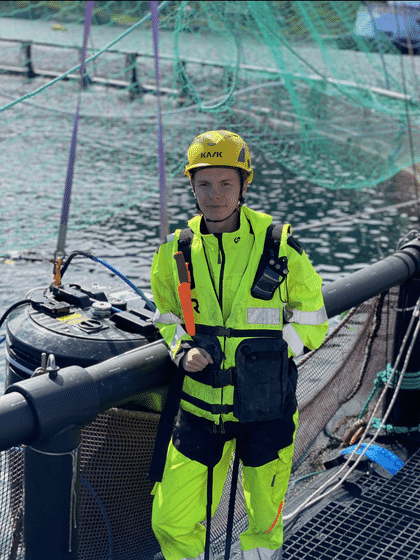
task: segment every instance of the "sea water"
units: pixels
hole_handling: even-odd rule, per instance
[[[246,204],[251,208],[271,214],[276,223],[291,223],[296,237],[303,245],[316,270],[326,283],[374,262],[394,251],[402,234],[412,227],[415,217],[413,209],[397,212],[391,209],[377,213],[373,217],[363,211],[387,206],[390,201],[390,184],[361,192],[333,191],[296,181],[292,183],[285,183],[286,170],[274,169],[262,160],[261,167],[249,189]],[[90,251],[96,256],[105,260],[147,293],[150,289],[150,269],[153,255],[159,244],[159,199],[155,197],[147,203],[132,207],[122,215],[115,215],[82,230],[68,232],[67,251],[79,250]],[[49,261],[53,256],[56,246],[55,238],[33,248],[33,253],[4,256],[0,261],[0,317],[12,304],[24,299],[29,290],[36,287],[46,287],[52,283],[52,265]],[[127,286],[107,268],[88,259],[74,259],[65,274],[64,283],[72,282],[89,287],[94,283],[119,289]],[[169,205],[170,231],[185,227],[188,218],[196,214],[195,203],[189,184],[184,177],[180,176],[178,186],[173,189],[174,197]],[[0,383],[4,377],[4,342],[0,347]],[[326,223],[322,227],[304,229],[315,217]],[[273,187],[272,178],[277,179],[275,197],[271,196]],[[351,218],[356,213],[362,213],[361,217]],[[183,200],[182,206],[172,202]],[[263,170],[270,171],[269,175],[262,174]],[[339,223],[338,218],[347,218]],[[5,332],[4,324],[0,336]]]
[[[254,180],[248,189],[245,204],[255,210],[271,214],[275,223],[290,223],[295,236],[302,244],[324,283],[330,282],[380,259],[394,251],[401,236],[417,222],[415,204],[398,209],[395,205],[410,198],[407,184],[414,183],[407,174],[402,174],[370,189],[356,190],[331,190],[308,182],[302,176],[294,175],[280,164],[273,164],[257,146],[253,144],[251,156],[254,168]],[[41,107],[28,105],[25,118],[14,120],[12,127],[4,127],[1,139],[0,209],[9,229],[7,248],[0,246],[0,317],[12,304],[24,299],[29,289],[51,285],[52,279],[52,258],[56,249],[59,222],[71,137],[57,135],[60,125],[60,113],[54,99],[48,105],[48,94],[29,100]],[[75,250],[89,251],[105,260],[147,293],[150,289],[150,269],[153,256],[160,243],[160,205],[156,179],[154,191],[146,199],[143,195],[130,200],[123,209],[115,213],[107,212],[114,201],[107,199],[103,217],[89,224],[89,211],[98,211],[106,197],[113,196],[117,205],[124,191],[124,167],[107,155],[120,151],[130,162],[129,171],[139,175],[139,193],[143,187],[140,166],[127,146],[124,119],[119,122],[112,140],[95,135],[95,117],[80,121],[80,140],[76,160],[75,175],[90,178],[74,189],[66,247],[67,254]],[[170,231],[185,227],[188,219],[196,214],[195,201],[188,180],[181,172],[168,182],[168,206]],[[93,284],[119,289],[124,287],[123,281],[104,267],[88,259],[74,259],[63,280],[89,287]],[[36,165],[36,151],[32,148],[52,132],[46,128],[46,122],[55,129],[52,138],[59,138],[59,142],[50,142],[55,165],[45,167],[45,184],[54,184],[54,189],[44,187],[43,183],[32,184],[31,165]],[[31,91],[48,80],[38,78],[29,84],[23,77],[0,75],[0,101],[2,105]],[[96,86],[86,95],[85,107],[96,95],[106,112],[113,103],[113,96],[121,100],[121,93]],[[35,39],[49,41],[50,28],[41,22],[29,24],[19,20],[19,30],[25,24],[25,39],[37,28]],[[69,102],[60,109],[72,116],[77,102],[76,86],[69,83]],[[0,64],[20,64],[14,49],[1,51]],[[0,18],[0,29],[16,37],[13,20]],[[95,159],[95,173],[91,172],[92,161],[85,154],[97,144],[101,147]],[[179,122],[179,142],[187,148],[193,138],[182,133],[182,122]],[[0,385],[4,378],[4,341],[0,346]],[[104,178],[118,187],[110,194],[104,191]],[[153,152],[158,153],[156,136],[147,139]],[[46,66],[53,53],[45,47],[42,61]],[[111,40],[111,36],[94,41],[97,49]],[[27,236],[35,240],[22,251],[20,245]],[[74,55],[60,70],[67,70],[78,58]],[[6,123],[12,113],[11,109],[0,114]],[[144,100],[156,109],[154,95]],[[52,107],[56,108],[56,120],[50,116]],[[137,105],[125,105],[135,112]],[[11,137],[13,149],[6,149]],[[4,324],[0,331],[0,339],[5,332]],[[172,122],[183,117],[171,116]],[[42,118],[49,109],[48,120]],[[30,218],[34,225],[27,229]],[[43,235],[48,225],[50,234]],[[146,38],[150,43],[150,29]],[[196,134],[203,131],[197,127]]]

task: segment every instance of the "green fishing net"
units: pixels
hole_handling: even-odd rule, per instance
[[[211,129],[231,129],[248,141],[252,156],[275,169],[286,168],[296,179],[332,189],[358,189],[372,186],[391,177],[403,168],[417,163],[419,134],[418,62],[416,56],[402,55],[389,36],[376,29],[371,4],[358,2],[277,2],[260,0],[256,2],[204,1],[161,2],[159,8],[159,65],[166,185],[169,197],[177,198],[180,185],[189,184],[183,173],[186,149],[193,138],[200,132]],[[0,116],[2,120],[0,149],[2,194],[0,198],[0,243],[2,253],[31,246],[56,236],[67,169],[75,112],[79,97],[79,72],[86,2],[0,2]],[[76,230],[137,205],[159,204],[158,126],[155,64],[149,2],[96,1],[88,44],[85,86],[80,96],[80,119],[69,228]],[[361,13],[372,18],[373,38],[365,39],[354,34],[355,24]]]

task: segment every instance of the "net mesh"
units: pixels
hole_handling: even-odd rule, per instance
[[[151,529],[152,484],[147,479],[147,473],[152,454],[159,417],[158,413],[116,409],[112,409],[104,413],[82,431],[80,502],[80,560],[104,560],[109,558],[110,547],[116,560],[151,560],[160,549]],[[311,353],[298,364],[299,376],[297,393],[300,415],[295,447],[294,472],[309,452],[319,452],[314,441],[340,406],[356,393],[366,400],[372,388],[375,376],[390,359],[391,348],[387,341],[392,340],[396,298],[396,290],[385,300],[380,296],[352,309],[330,335],[319,350]],[[0,560],[21,560],[23,553],[21,516],[22,504],[23,453],[21,447],[0,453],[1,474],[0,497]],[[224,552],[231,477],[230,469],[220,503],[212,522],[211,541],[216,556]],[[235,551],[239,546],[239,534],[248,527],[242,488],[239,477],[234,520],[232,558],[236,558]]]
[[[402,56],[394,35],[380,30],[377,2],[374,7],[357,2],[285,2],[257,1],[163,2],[160,10],[159,59],[167,189],[171,188],[182,179],[187,146],[200,130],[230,128],[245,138],[253,155],[262,154],[270,163],[286,167],[297,178],[331,189],[370,187],[395,175],[399,170],[419,161],[412,148],[419,140],[418,58]],[[32,247],[56,235],[79,86],[78,77],[86,2],[45,2],[0,2],[0,92],[2,119],[2,196],[0,200],[0,244],[4,252]],[[149,2],[96,1],[88,44],[85,89],[82,95],[76,169],[73,181],[73,199],[69,227],[77,230],[144,201],[157,200],[158,183],[156,82]],[[404,36],[403,22],[415,20],[412,10],[398,2],[395,7],[387,6],[392,26]],[[370,29],[370,37],[354,34],[363,27]],[[412,54],[418,46],[414,39],[405,50]]]

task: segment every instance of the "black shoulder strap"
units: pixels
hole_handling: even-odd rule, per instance
[[[282,224],[274,224],[272,223],[267,229],[265,242],[264,251],[269,248],[275,251],[276,257],[278,254],[278,250],[281,238],[283,226]]]
[[[193,271],[191,259],[191,245],[194,234],[190,228],[185,228],[180,232],[178,244],[178,250],[182,252],[184,257],[185,261],[189,263],[188,266],[190,272],[191,286],[192,290],[195,286]]]
[[[266,239],[266,244],[264,250],[266,250],[266,247],[275,250],[276,256],[278,253],[278,249],[281,239],[283,227],[282,223],[276,225],[272,224],[267,228]],[[301,255],[303,252],[303,246],[292,235],[288,235],[287,244]]]

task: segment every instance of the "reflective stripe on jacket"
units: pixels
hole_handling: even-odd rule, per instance
[[[194,234],[191,246],[191,257],[196,287],[191,292],[193,303],[195,324],[221,326],[234,329],[263,330],[283,330],[283,336],[289,346],[289,356],[299,356],[305,347],[312,349],[319,347],[324,339],[328,325],[321,292],[321,279],[313,268],[304,251],[300,253],[286,242],[292,231],[287,223],[283,229],[278,255],[287,257],[289,274],[270,301],[251,297],[251,289],[263,250],[267,227],[272,223],[272,216],[242,206],[239,229],[233,233],[213,234],[202,234],[200,228],[202,217],[196,216],[188,223]],[[192,340],[182,326],[182,312],[177,289],[179,283],[174,255],[178,250],[178,240],[181,229],[176,231],[171,240],[161,246],[153,261],[151,277],[151,285],[158,311],[155,317],[155,322],[175,358],[182,340]],[[186,374],[182,390],[187,394],[213,404],[232,405],[234,386],[230,385],[220,388],[214,388],[193,379]],[[238,345],[245,338],[218,336],[225,357],[221,367],[225,370],[235,366],[235,352]],[[183,400],[181,404],[185,410],[219,423],[220,417]],[[235,421],[234,413],[222,414],[223,421]],[[283,327],[284,320],[289,321]]]

